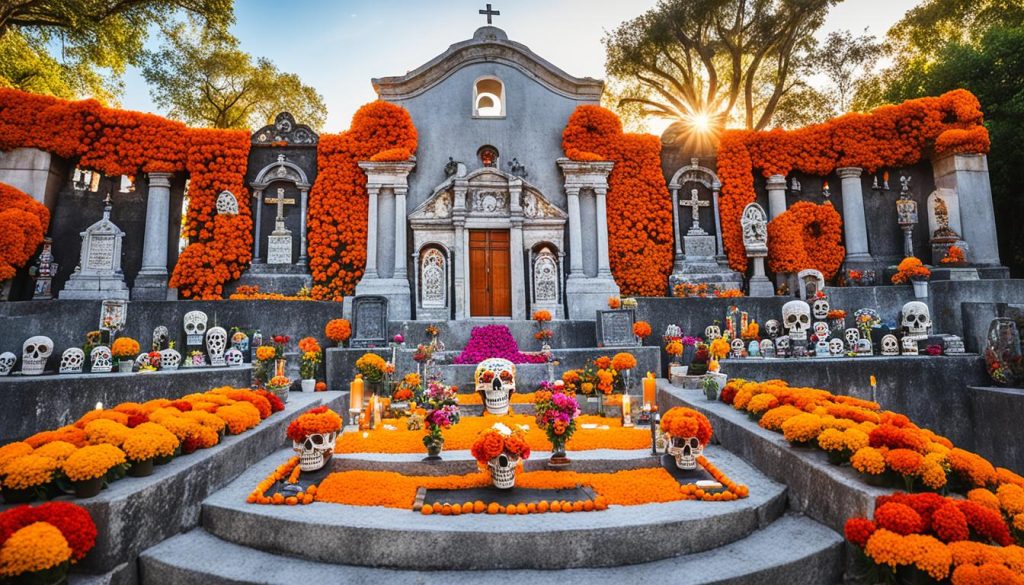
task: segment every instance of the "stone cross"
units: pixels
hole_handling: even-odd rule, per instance
[[[491,4],[489,2],[486,6],[486,10],[478,10],[479,14],[486,15],[487,19],[487,24],[490,25],[492,24],[492,16],[496,16],[501,14],[500,11],[492,10]]]
[[[287,204],[290,205],[295,204],[295,199],[291,198],[284,198],[284,188],[277,188],[277,198],[269,197],[264,199],[265,203],[270,204],[277,204],[277,213],[276,220],[279,222],[284,220],[284,211],[283,206]]]
[[[705,201],[700,201],[697,189],[691,190],[691,199],[680,201],[680,205],[692,208],[691,209],[693,222],[691,227],[691,231],[701,229],[699,225],[699,211],[701,207],[709,207],[711,202]]]

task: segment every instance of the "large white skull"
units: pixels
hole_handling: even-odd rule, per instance
[[[515,486],[515,481],[516,467],[520,459],[503,453],[488,461],[488,466],[494,486],[499,489],[509,489]]]
[[[806,302],[799,300],[794,300],[786,303],[783,307],[783,322],[792,341],[803,341],[807,339],[807,333],[811,325],[811,311],[809,306]]]
[[[781,331],[781,327],[779,321],[774,319],[769,319],[771,320],[766,321],[764,326],[765,332],[769,338],[774,339],[779,336]]]
[[[113,360],[110,348],[105,346],[97,346],[92,349],[90,355],[91,367],[91,371],[99,373],[110,372],[113,366]]]
[[[902,311],[902,318],[901,325],[907,330],[908,336],[916,340],[925,338],[928,334],[928,329],[932,326],[928,305],[919,301],[911,301],[904,305]]]
[[[186,343],[190,346],[201,346],[207,327],[208,316],[202,311],[195,310],[186,313],[183,320],[186,334]]]
[[[822,320],[826,319],[830,309],[830,304],[827,298],[816,298],[813,303],[812,311],[815,319]]]
[[[477,391],[483,393],[487,412],[494,415],[503,415],[508,413],[510,395],[516,390],[515,375],[516,371],[515,364],[508,360],[500,358],[490,358],[483,361],[477,366],[474,377]]]
[[[791,340],[788,335],[784,335],[779,337],[775,340],[776,354],[780,357],[788,357],[790,353],[790,348]]]
[[[902,355],[919,355],[919,350],[917,341],[915,338],[908,336],[904,336],[901,341],[902,349]]]
[[[228,337],[225,329],[219,326],[210,328],[206,333],[206,345],[210,358],[212,366],[225,366],[225,361],[224,354]]]
[[[899,355],[899,344],[895,335],[887,334],[881,338],[881,352],[883,356],[892,356]]]
[[[834,357],[840,357],[844,352],[844,342],[840,339],[836,338],[829,341],[829,354]]]
[[[239,349],[232,347],[225,352],[223,358],[227,366],[232,367],[241,366],[244,362],[244,358],[243,354]]]
[[[311,434],[301,443],[293,441],[293,449],[299,456],[299,465],[301,470],[305,472],[312,472],[320,470],[326,465],[333,455],[337,436],[337,432]]]
[[[872,356],[873,354],[872,342],[868,339],[859,338],[856,343],[856,352],[858,356]]]
[[[77,347],[73,347],[65,350],[62,354],[59,369],[59,373],[82,373],[85,360],[85,355],[83,350]]]
[[[813,325],[814,334],[819,340],[828,338],[830,333],[830,328],[827,322],[821,321],[815,321]]]
[[[174,349],[170,348],[160,350],[160,369],[175,370],[179,367],[182,357],[180,353]]]
[[[25,341],[23,345],[22,360],[22,374],[28,376],[40,375],[44,372],[47,361],[54,349],[53,342],[49,337],[43,336],[33,336]]]
[[[10,374],[17,360],[17,356],[11,352],[5,352],[0,355],[0,376],[6,376]]]
[[[760,351],[761,355],[765,358],[772,358],[776,357],[776,349],[774,344],[771,339],[765,339],[760,342]]]
[[[708,342],[717,339],[721,337],[721,328],[716,325],[711,325],[705,328],[705,337]]]
[[[737,338],[733,339],[731,343],[732,357],[737,358],[742,358],[744,350],[744,344],[742,339]]]
[[[844,331],[844,336],[847,347],[850,351],[854,351],[857,347],[860,337],[860,333],[858,329],[854,328],[849,328]]]
[[[697,468],[697,458],[703,454],[703,446],[697,437],[678,437],[672,436],[667,452],[674,457],[678,468],[684,470],[693,470]]]

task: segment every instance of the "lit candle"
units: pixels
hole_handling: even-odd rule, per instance
[[[644,408],[648,410],[652,409],[656,399],[656,381],[653,373],[647,372],[646,376],[643,380],[643,396]]]
[[[357,374],[354,379],[350,384],[350,410],[358,411],[362,409],[363,401],[364,386],[365,384],[361,374]]]
[[[95,410],[103,410],[103,403],[101,402],[97,402],[95,408]]]
[[[622,404],[622,427],[631,427],[633,426],[631,414],[631,396],[627,394],[623,395]]]

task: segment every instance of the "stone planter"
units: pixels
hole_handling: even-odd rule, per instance
[[[316,381],[315,379],[302,379],[301,382],[301,391],[305,393],[311,393],[315,391]]]
[[[921,299],[928,298],[928,284],[929,284],[927,280],[914,280],[912,282],[915,298]]]
[[[133,360],[118,360],[118,371],[121,373],[132,373],[134,364]]]

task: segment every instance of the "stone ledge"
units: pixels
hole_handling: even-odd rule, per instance
[[[973,386],[969,387],[971,419],[976,430],[974,448],[976,452],[990,460],[993,464],[1017,471],[1024,470],[1024,446],[1021,441],[1012,439],[1019,431],[1021,422],[1024,418],[1024,389],[996,387]]]
[[[176,398],[194,392],[224,386],[249,388],[252,378],[251,365],[230,368],[189,368],[145,374],[98,373],[0,377],[0,400],[5,405],[0,411],[0,444],[22,439],[40,431],[54,429],[71,423],[100,403],[110,406],[129,401],[142,402],[158,398]]]
[[[139,552],[179,533],[199,526],[201,501],[209,494],[225,485],[256,462],[279,449],[285,442],[285,430],[290,421],[304,411],[322,404],[336,405],[346,397],[344,393],[292,393],[285,411],[273,415],[255,428],[240,435],[229,435],[217,446],[174,459],[168,465],[156,467],[154,475],[143,478],[128,477],[114,483],[94,498],[79,500],[67,495],[57,499],[76,503],[87,509],[96,523],[99,532],[95,548],[75,567],[79,573],[106,574],[127,561],[134,570],[134,561]]]
[[[676,389],[664,380],[659,380],[659,406],[663,412],[674,406],[686,406],[704,413],[711,421],[714,431],[713,440],[757,468],[771,478],[787,485],[790,508],[806,515],[841,533],[847,519],[857,515],[870,516],[874,508],[875,497],[893,491],[867,486],[852,468],[835,466],[828,463],[826,454],[819,450],[792,448],[781,434],[761,428],[743,413],[719,401],[708,401],[700,391]]]
[[[640,563],[707,550],[737,541],[778,519],[785,509],[785,486],[771,481],[733,455],[717,452],[715,461],[734,480],[752,487],[749,499],[716,503],[684,501],[634,506],[614,506],[603,512],[564,515],[555,522],[547,515],[515,516],[469,515],[439,519],[406,510],[321,503],[295,507],[247,505],[244,501],[255,485],[281,463],[288,453],[282,452],[259,463],[203,503],[203,529],[221,539],[274,554],[284,554],[320,562],[412,570],[557,569],[580,567],[604,567]]]
[[[621,567],[536,571],[521,571],[511,574],[507,571],[400,571],[336,565],[270,554],[224,541],[200,529],[177,536],[143,553],[140,558],[142,585],[190,585],[196,583],[207,585],[293,585],[297,583],[390,583],[397,585],[469,585],[485,583],[507,583],[512,576],[520,582],[541,585],[564,585],[568,583],[586,583],[592,585],[620,585],[624,583],[650,583],[739,585],[753,583],[761,585],[816,585],[841,582],[843,541],[840,535],[803,516],[787,515],[768,526],[732,544],[704,552],[642,564]],[[541,553],[549,555],[562,552],[552,548]]]

